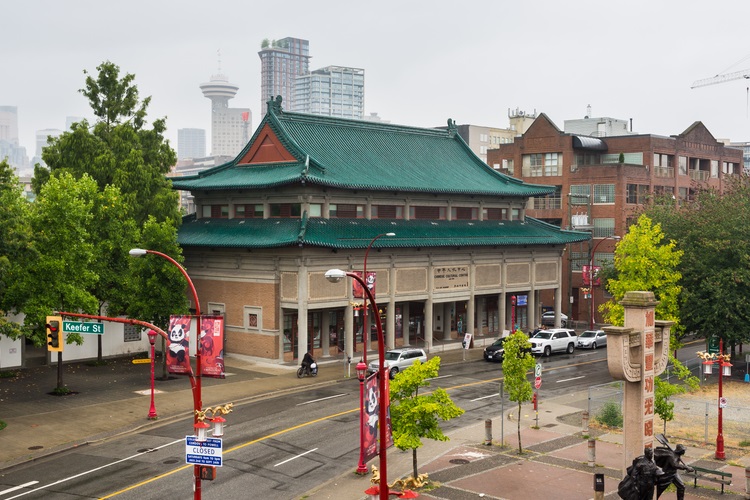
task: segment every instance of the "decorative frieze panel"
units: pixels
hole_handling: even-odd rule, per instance
[[[423,268],[405,268],[396,270],[396,293],[398,294],[402,293],[425,292],[427,291],[427,269]]]
[[[491,287],[500,287],[501,283],[501,267],[498,263],[491,265],[477,265],[475,269],[475,284],[476,288]]]
[[[506,277],[507,285],[519,285],[530,284],[530,263],[515,263],[513,264],[507,264],[506,271]]]
[[[297,273],[282,272],[280,278],[281,283],[280,292],[282,301],[296,301],[298,297],[298,292]]]
[[[536,283],[554,283],[558,281],[558,267],[556,262],[540,262],[535,264],[535,277]]]

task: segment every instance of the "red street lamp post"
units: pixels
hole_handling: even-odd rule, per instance
[[[361,363],[365,366],[360,378],[360,364],[357,365],[357,371],[360,382],[360,428],[363,429],[364,423],[364,379],[366,374],[368,345],[370,341],[370,332],[367,311],[367,294],[365,293],[363,299],[363,354]],[[392,237],[396,234],[392,232],[377,234],[370,242],[365,253],[363,265],[363,277],[365,281],[364,287],[368,289],[367,284],[368,279],[367,272],[367,259],[370,251],[375,241],[384,236]],[[356,473],[361,475],[367,473],[367,467],[364,461],[364,430],[360,431],[360,454]],[[379,316],[377,309],[375,309],[375,314]]]
[[[370,299],[370,304],[373,309],[376,320],[376,325],[378,336],[378,379],[379,397],[378,410],[380,479],[379,498],[382,500],[388,500],[389,496],[389,489],[387,479],[387,459],[386,455],[387,447],[387,433],[386,426],[387,418],[386,406],[388,399],[388,394],[386,394],[386,374],[384,370],[384,359],[385,351],[382,324],[375,300],[364,279],[357,274],[337,269],[331,269],[324,274],[329,281],[336,283],[348,276],[357,281],[363,286],[365,294]]]
[[[732,364],[730,362],[731,355],[724,354],[723,345],[723,339],[719,340],[719,354],[703,352],[697,352],[698,357],[704,360],[703,364],[704,368],[704,374],[709,375],[712,373],[714,363],[720,366],[719,372],[718,395],[718,429],[716,441],[716,447],[715,458],[722,461],[726,458],[724,449],[723,426],[723,409],[726,403],[723,397],[723,376],[730,377]]]
[[[151,353],[150,374],[151,378],[150,383],[151,383],[150,398],[150,408],[148,414],[148,420],[156,420],[158,417],[155,407],[155,402],[154,398],[155,388],[154,380],[155,374],[155,343],[157,332],[153,330],[149,330],[148,335]]]
[[[148,254],[156,255],[165,259],[178,268],[185,278],[192,294],[195,307],[197,322],[197,331],[200,330],[200,304],[196,290],[192,281],[184,267],[171,257],[158,251],[134,248],[129,251],[129,254],[134,257],[139,257]],[[201,350],[199,345],[196,351],[196,372],[194,376],[195,382],[193,389],[194,417],[194,427],[198,432],[205,422],[198,416],[202,414],[201,375]],[[200,465],[194,465],[194,500],[201,500],[201,488]],[[195,338],[198,339],[198,331]]]
[[[594,269],[593,271],[594,257],[595,253],[599,245],[605,240],[612,239],[616,241],[620,241],[620,236],[613,235],[602,238],[593,248],[590,258],[589,267],[589,284],[591,289],[590,300],[590,330],[593,330],[595,326],[595,312],[594,289]]]
[[[512,322],[511,329],[511,333],[515,333],[517,329],[516,326],[516,302],[517,298],[514,294],[512,297],[511,295],[511,318]]]

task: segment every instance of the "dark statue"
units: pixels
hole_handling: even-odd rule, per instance
[[[677,491],[677,500],[683,500],[685,495],[685,486],[679,474],[679,470],[684,470],[691,473],[693,469],[682,461],[682,456],[685,452],[685,447],[679,443],[673,451],[664,436],[661,435],[656,437],[664,446],[657,447],[654,452],[655,463],[663,470],[664,474],[657,479],[657,499],[668,488],[670,484],[674,484]]]
[[[659,478],[665,473],[662,470],[654,461],[654,452],[652,448],[648,447],[644,449],[644,455],[637,457],[633,460],[632,465],[627,468],[627,474],[618,485],[618,495],[624,500],[653,500],[654,490]]]

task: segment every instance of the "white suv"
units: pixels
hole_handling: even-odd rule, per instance
[[[400,348],[386,351],[384,358],[384,369],[389,371],[390,378],[392,378],[401,371],[407,368],[413,364],[418,360],[422,363],[427,362],[427,356],[424,350],[420,348]],[[376,360],[369,364],[368,369],[368,373],[373,373],[378,371],[378,361]]]
[[[529,340],[532,346],[532,353],[538,355],[550,356],[552,352],[566,352],[571,355],[574,351],[578,338],[574,330],[561,328],[559,329],[551,329],[541,330]]]

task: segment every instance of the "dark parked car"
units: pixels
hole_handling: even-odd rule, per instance
[[[485,347],[484,352],[484,359],[487,361],[503,361],[504,351],[503,345],[506,337],[503,337],[496,340],[489,346]]]

